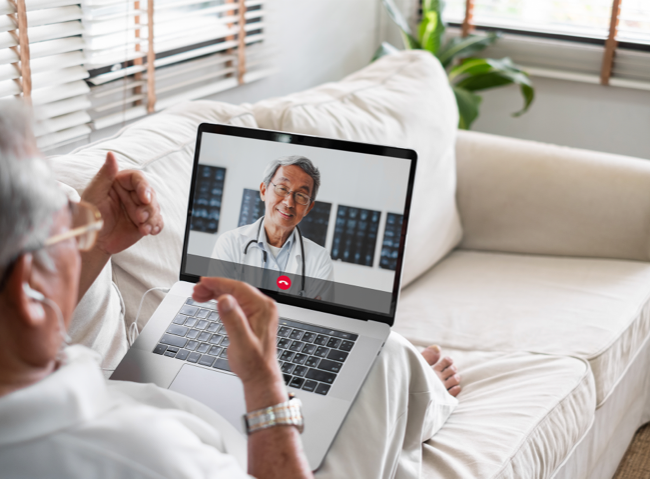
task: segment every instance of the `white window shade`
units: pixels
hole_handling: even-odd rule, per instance
[[[83,31],[81,10],[75,0],[27,0],[24,4],[26,12],[26,31],[21,33],[19,15],[11,2],[0,1],[0,12],[7,14],[0,21],[0,98],[24,94],[31,99],[37,119],[40,120],[35,132],[39,147],[46,148],[62,141],[72,141],[90,134],[90,117],[87,112],[90,102],[88,96],[89,89],[84,80],[89,76],[84,66],[83,43],[80,35]],[[29,63],[28,71],[23,68],[23,63]]]
[[[621,0],[619,10],[612,12],[613,7],[618,4],[611,0],[472,0],[467,16],[467,0],[447,0],[443,16],[445,21],[452,24],[463,24],[463,31],[468,25],[505,31],[503,37],[481,55],[497,58],[508,56],[535,75],[644,89],[650,89],[650,0]],[[451,28],[450,33],[458,36],[461,31]],[[612,28],[612,15],[617,21]]]
[[[148,12],[148,0],[127,3],[108,0],[84,0],[83,6],[86,66],[90,72],[90,77],[93,124],[97,130],[145,115],[148,111],[158,111],[180,101],[205,97],[266,76],[271,73],[264,50],[264,0],[247,0],[243,12],[239,11],[240,0],[153,0],[153,12]],[[152,42],[153,50],[150,55],[150,35],[149,24],[152,19],[154,25]]]

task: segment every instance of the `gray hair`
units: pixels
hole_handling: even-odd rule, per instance
[[[27,108],[20,100],[0,101],[0,275],[4,274],[5,270],[11,261],[23,251],[37,248],[44,243],[49,234],[54,214],[65,205],[67,198],[56,182],[48,161],[39,156],[32,132],[31,116]],[[46,255],[38,254],[36,259],[45,266],[48,262]]]
[[[279,158],[274,160],[266,167],[263,178],[264,185],[268,187],[271,180],[279,167],[286,166],[295,165],[299,167],[313,179],[313,190],[311,193],[311,198],[312,202],[315,201],[321,182],[320,171],[309,159],[303,156],[294,155]]]

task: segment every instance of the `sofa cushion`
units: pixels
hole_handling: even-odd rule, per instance
[[[594,373],[599,406],[607,398],[650,333],[650,264],[632,261],[535,256],[477,252],[458,250],[402,292],[395,329],[413,342],[425,345],[435,341],[442,345],[467,350],[525,351],[581,357],[588,361]]]
[[[442,351],[454,358],[461,374],[463,389],[458,397],[459,404],[442,429],[423,445],[423,467],[422,476],[430,479],[493,478],[551,478],[554,472],[570,454],[574,446],[588,431],[594,419],[596,397],[593,377],[586,361],[575,358],[518,352],[506,353],[446,349]]]
[[[154,287],[170,287],[179,279],[181,254],[187,213],[191,169],[198,125],[203,122],[228,123],[244,126],[257,127],[253,117],[246,109],[229,104],[207,101],[198,101],[180,105],[126,127],[113,137],[78,149],[67,155],[53,158],[53,165],[58,179],[81,192],[101,166],[108,151],[114,151],[121,169],[131,168],[143,170],[156,192],[165,223],[164,231],[157,236],[145,238],[132,247],[112,257],[113,277],[124,299],[127,325],[133,323],[143,292]],[[162,299],[162,293],[154,291],[146,297],[139,320],[140,330]]]
[[[455,201],[456,174],[455,169],[455,142],[458,117],[456,104],[444,70],[433,56],[423,51],[407,51],[385,57],[339,82],[322,85],[313,89],[281,98],[262,101],[252,106],[258,126],[262,128],[415,149],[419,154],[402,285],[406,285],[446,255],[460,240],[462,232]]]

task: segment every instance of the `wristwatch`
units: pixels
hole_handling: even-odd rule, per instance
[[[283,425],[295,426],[301,434],[304,429],[304,419],[302,413],[302,403],[293,393],[289,393],[289,400],[285,402],[272,406],[254,411],[243,415],[242,420],[247,434],[249,435],[257,431],[271,427]]]

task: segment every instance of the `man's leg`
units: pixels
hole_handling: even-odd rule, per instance
[[[432,437],[444,423],[457,404],[457,400],[449,394],[430,366],[412,344],[396,333],[391,333],[373,367],[322,466],[316,473],[317,478],[418,478],[420,474],[422,443]]]

